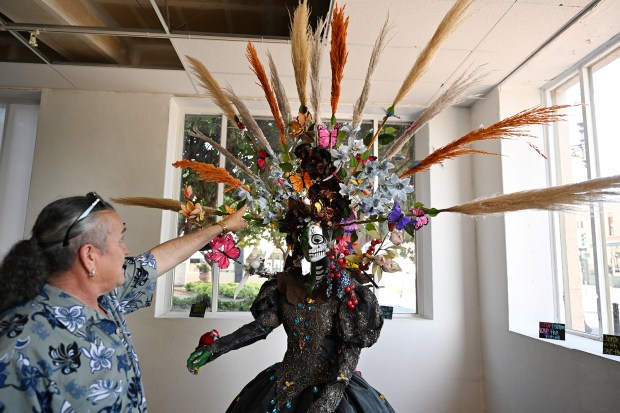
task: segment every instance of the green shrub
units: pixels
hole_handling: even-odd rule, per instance
[[[187,283],[185,286],[186,290],[200,294],[204,294],[210,297],[212,296],[212,283],[208,283],[200,281]],[[251,298],[255,297],[260,289],[260,284],[246,284],[240,291],[236,298]],[[220,285],[219,292],[220,296],[231,298],[233,297],[238,284],[234,283],[225,283]]]
[[[254,299],[261,287],[259,284],[247,284],[240,290],[236,300],[232,300],[238,284],[234,283],[226,283],[220,285],[219,297],[224,298],[218,301],[218,311],[224,312],[241,311],[249,311]],[[193,304],[204,300],[211,304],[212,290],[212,283],[197,281],[185,284],[185,289],[190,292],[197,294],[186,298],[177,297],[173,297],[173,304],[172,308],[175,310],[189,310]]]
[[[255,284],[246,284],[240,291],[237,296],[237,298],[252,298],[257,295],[261,285]],[[225,284],[221,284],[219,294],[226,297],[233,298],[235,290],[236,290],[238,285],[234,283],[227,283]]]
[[[253,300],[249,299],[241,300],[222,300],[218,301],[218,311],[224,312],[241,311],[249,311],[252,304]]]
[[[192,292],[203,295],[208,295],[206,296],[212,297],[212,283],[208,283],[200,281],[194,281],[196,282],[191,282],[186,284],[185,287],[186,290]]]
[[[206,295],[199,295],[201,294],[195,296],[182,298],[180,297],[173,297],[172,310],[189,310],[193,304],[203,301],[210,303],[210,297]]]

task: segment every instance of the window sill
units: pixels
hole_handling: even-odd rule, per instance
[[[539,338],[537,331],[534,335],[531,331],[520,331],[511,329],[510,331],[536,340],[570,349],[580,351],[611,360],[613,361],[620,362],[620,356],[616,356],[602,353],[602,347],[603,345],[602,340],[584,337],[576,334],[566,333],[565,340],[559,340],[543,339]]]
[[[207,312],[203,318],[216,319],[253,319],[252,314],[249,312]],[[172,319],[191,318],[201,318],[199,317],[189,317],[189,311],[169,311],[164,313],[155,315],[156,318],[168,318]],[[401,319],[422,320],[426,320],[428,319],[416,313],[398,313],[393,315],[392,319],[386,319],[385,322],[388,322],[394,319],[403,320]]]
[[[206,312],[203,318],[214,319],[253,319],[251,312]],[[169,318],[173,319],[190,318],[202,318],[200,317],[189,317],[189,311],[170,311],[160,314],[156,314],[155,318]]]

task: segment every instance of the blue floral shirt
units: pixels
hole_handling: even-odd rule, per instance
[[[108,317],[103,317],[96,311],[64,292],[50,285],[45,284],[37,297],[4,313],[0,319],[0,412],[71,412],[79,413],[146,412],[146,404],[138,361],[125,320],[124,315],[151,304],[156,278],[156,261],[150,252],[134,258],[127,258],[125,264],[125,283],[111,293],[99,297],[99,303],[108,313]]]

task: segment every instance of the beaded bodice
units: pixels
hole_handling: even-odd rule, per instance
[[[278,400],[289,400],[305,388],[328,381],[335,376],[334,366],[335,356],[342,345],[337,338],[334,326],[340,300],[329,300],[323,304],[311,299],[307,299],[297,304],[291,304],[282,296],[282,320],[287,336],[287,349],[283,361],[276,366],[276,376],[280,382],[277,388]]]

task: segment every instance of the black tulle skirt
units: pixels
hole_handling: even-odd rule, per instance
[[[313,386],[306,389],[297,397],[279,410],[275,410],[276,399],[274,374],[275,370],[271,367],[260,373],[244,387],[226,411],[226,413],[262,413],[269,412],[288,413],[304,413],[318,397],[322,390],[321,386]],[[369,385],[358,373],[353,375],[335,412],[340,413],[395,413],[385,396]]]

